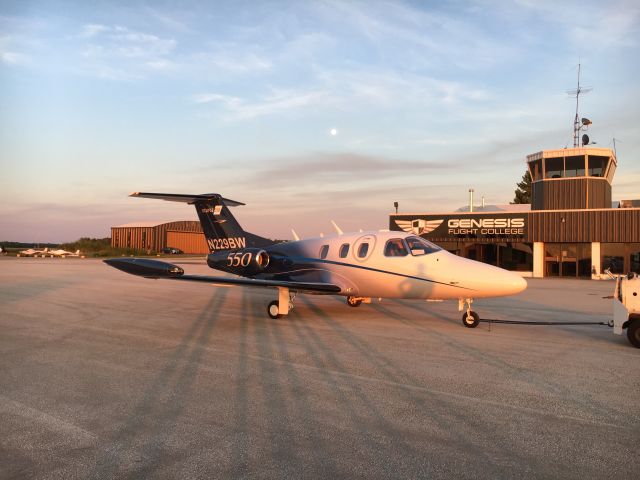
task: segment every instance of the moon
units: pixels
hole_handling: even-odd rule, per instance
[[[336,136],[338,134],[338,130],[336,128],[332,128],[329,133],[330,133],[331,136]]]

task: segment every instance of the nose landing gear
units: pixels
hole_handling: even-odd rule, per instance
[[[463,311],[465,302],[467,306],[466,310],[462,317],[462,322],[465,327],[469,328],[473,328],[477,327],[480,321],[480,317],[476,312],[471,310],[471,304],[473,303],[473,299],[470,298],[466,299],[459,299],[459,311]]]

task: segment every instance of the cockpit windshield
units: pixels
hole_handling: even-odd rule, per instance
[[[441,250],[440,247],[428,241],[423,238],[415,236],[411,236],[406,238],[406,242],[412,255],[415,256],[430,254]]]

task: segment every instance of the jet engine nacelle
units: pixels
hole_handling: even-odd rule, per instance
[[[216,252],[208,255],[207,260],[207,264],[212,268],[243,275],[254,274],[265,270],[269,264],[270,260],[270,256],[265,250],[252,248],[239,250]]]

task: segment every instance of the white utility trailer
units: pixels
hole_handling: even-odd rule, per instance
[[[640,348],[640,277],[635,273],[631,273],[626,276],[618,276],[615,278],[616,284],[613,299],[613,325],[615,334],[622,335],[624,329],[626,329],[628,339],[633,346]]]

